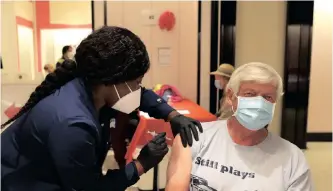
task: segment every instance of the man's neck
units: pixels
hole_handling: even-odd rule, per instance
[[[245,146],[253,146],[259,144],[263,141],[264,141],[268,134],[268,133],[267,129],[264,128],[257,131],[252,131],[247,129],[240,124],[235,117],[232,117],[228,119],[227,124],[229,134],[232,140],[237,144]]]

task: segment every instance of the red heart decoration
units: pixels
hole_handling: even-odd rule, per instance
[[[170,31],[172,30],[174,26],[176,21],[175,16],[172,12],[168,11],[166,11],[160,15],[159,20],[159,26],[161,30],[167,29],[165,30]]]

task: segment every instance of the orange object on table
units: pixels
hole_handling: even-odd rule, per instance
[[[166,132],[167,142],[168,145],[172,145],[173,137],[172,131],[169,123],[159,119],[151,118],[146,114],[140,113],[140,122],[129,146],[125,157],[127,162],[128,163],[132,161],[132,157],[135,150],[138,146],[142,146],[148,143],[154,136],[154,135],[162,132]],[[195,119],[201,122],[208,122],[216,120],[216,116],[210,113],[195,103],[189,100],[185,99],[179,102],[169,103],[170,106],[177,110],[182,114],[181,110],[182,111],[188,111],[189,113],[184,115],[191,118]]]

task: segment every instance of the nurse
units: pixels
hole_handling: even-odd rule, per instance
[[[116,27],[104,27],[95,31],[80,43],[77,49],[75,57],[76,63],[71,60],[66,60],[38,86],[17,115],[3,124],[2,128],[13,122],[1,135],[1,190],[6,191],[42,191],[78,190],[93,191],[123,191],[128,187],[134,184],[139,180],[139,176],[158,164],[168,151],[164,133],[157,136],[142,149],[137,159],[118,170],[108,170],[104,176],[101,171],[102,166],[110,146],[110,123],[119,112],[128,114],[137,109],[147,112],[153,117],[170,121],[173,133],[182,137],[182,144],[191,146],[193,142],[192,135],[198,141],[198,130],[202,132],[201,125],[196,121],[179,114],[152,91],[146,89],[141,86],[142,79],[150,67],[150,62],[146,48],[140,38],[127,29]]]

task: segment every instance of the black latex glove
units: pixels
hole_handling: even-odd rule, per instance
[[[171,128],[174,136],[177,136],[175,135],[180,134],[181,140],[184,147],[188,146],[186,145],[192,146],[193,142],[192,133],[193,135],[195,140],[198,141],[199,139],[199,134],[197,129],[199,129],[200,133],[204,132],[203,131],[202,127],[199,121],[193,119],[182,115],[177,115],[170,120]]]
[[[152,139],[149,143],[144,146],[140,152],[139,156],[137,157],[137,161],[139,161],[143,168],[145,172],[149,171],[152,168],[160,163],[169,150],[166,141],[166,134],[165,132],[159,134]]]

